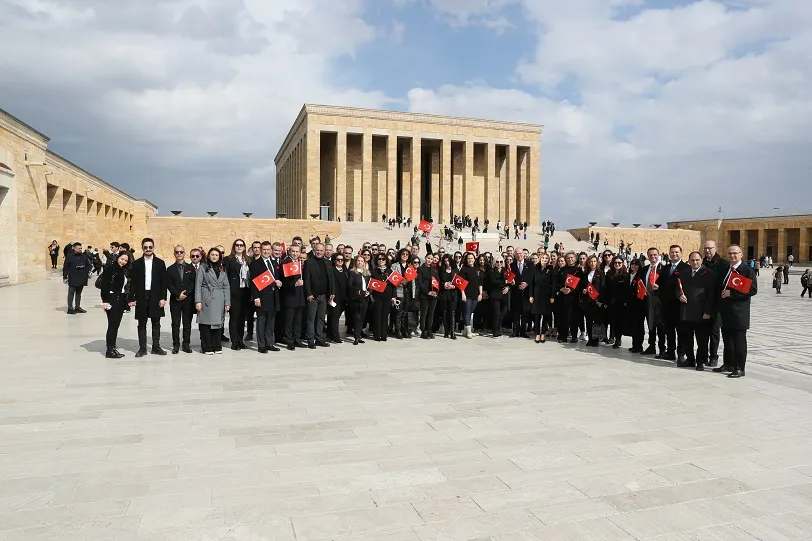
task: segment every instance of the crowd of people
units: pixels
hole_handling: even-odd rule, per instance
[[[703,370],[707,366],[736,378],[745,375],[750,298],[758,292],[755,272],[742,261],[742,249],[734,244],[727,249],[727,259],[720,257],[712,240],[705,243],[703,253],[690,252],[685,263],[681,246],[671,246],[667,255],[652,247],[638,258],[628,258],[606,249],[600,255],[547,250],[542,246],[535,252],[508,246],[502,253],[479,252],[478,243],[468,243],[466,251],[446,252],[443,242],[435,252],[428,241],[424,255],[415,241],[400,249],[369,241],[357,247],[310,239],[309,251],[298,236],[287,246],[282,242],[234,240],[228,253],[223,246],[190,249],[176,245],[169,266],[154,254],[155,244],[149,237],[141,241],[142,256],[136,259],[130,246],[111,243],[102,272],[96,281],[108,319],[106,357],[122,358],[115,342],[124,312],[134,310],[137,323],[139,347],[136,358],[147,354],[147,323],[151,324],[152,354],[165,355],[160,343],[161,321],[169,304],[172,333],[172,353],[191,352],[192,323],[196,315],[202,353],[209,355],[221,353],[225,341],[234,350],[245,350],[256,335],[256,350],[262,354],[286,349],[327,347],[343,342],[340,324],[343,315],[346,340],[358,345],[368,340],[434,339],[442,327],[444,339],[498,337],[532,338],[539,345],[554,337],[560,344],[576,344],[581,340],[594,349],[606,344],[619,350],[625,336],[632,340],[628,351]],[[62,271],[68,287],[68,314],[84,313],[80,297],[93,265],[80,243],[75,243]],[[724,343],[723,365],[717,365],[720,340]],[[812,285],[807,272],[805,291]]]

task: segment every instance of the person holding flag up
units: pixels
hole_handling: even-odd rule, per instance
[[[305,306],[304,283],[302,276],[302,263],[300,259],[300,246],[294,243],[287,249],[287,256],[280,261],[283,275],[282,282],[282,305],[285,317],[284,326],[285,340],[288,350],[295,350],[295,347],[308,347],[301,339],[303,312]]]
[[[256,324],[256,331],[258,352],[264,354],[270,351],[280,351],[275,345],[275,337],[274,333],[276,313],[280,308],[279,289],[283,283],[279,279],[281,272],[271,259],[272,251],[272,244],[268,241],[263,241],[260,248],[260,257],[251,262],[249,269],[249,274],[251,282],[250,289],[251,300],[257,317]]]
[[[650,264],[645,272],[645,282],[647,290],[648,300],[648,312],[647,316],[649,336],[648,339],[648,348],[642,353],[645,355],[653,355],[658,352],[654,345],[659,345],[659,351],[661,356],[665,356],[665,328],[663,322],[662,306],[660,301],[658,279],[662,271],[663,266],[660,260],[660,254],[658,248],[652,247],[647,250],[647,257]]]
[[[745,368],[747,353],[747,339],[746,334],[750,324],[750,309],[751,297],[757,294],[757,282],[755,278],[755,272],[746,264],[742,263],[742,250],[739,245],[733,244],[726,250],[731,269],[721,282],[721,292],[718,306],[722,322],[722,338],[724,346],[722,365],[713,369],[713,372],[730,372],[728,378],[739,378],[745,376]]]
[[[427,253],[424,264],[419,267],[417,276],[415,283],[417,288],[420,307],[420,326],[422,339],[433,339],[432,326],[434,319],[434,313],[440,288],[439,276],[433,255]]]

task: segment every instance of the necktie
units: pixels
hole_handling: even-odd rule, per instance
[[[179,273],[181,280],[183,279],[184,271],[184,264],[182,263],[178,265],[179,269]]]
[[[669,275],[672,276],[676,268],[676,265],[672,263],[670,268]]]

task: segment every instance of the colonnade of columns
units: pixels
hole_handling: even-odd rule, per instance
[[[483,140],[435,134],[431,137],[392,133],[374,133],[368,130],[337,130],[334,126],[331,131],[309,128],[287,154],[278,170],[277,187],[277,212],[289,218],[309,218],[321,215],[322,207],[327,207],[327,218],[331,220],[380,221],[384,214],[388,218],[432,219],[435,223],[447,223],[453,215],[468,215],[483,220],[510,222],[516,220],[534,225],[539,224],[540,142],[518,142],[507,140]]]
[[[787,227],[769,228],[728,228],[726,234],[721,236],[724,244],[738,244],[742,247],[745,256],[758,258],[762,255],[769,255],[777,262],[785,262],[791,253],[796,262],[807,262],[812,261],[809,232],[812,227],[801,226],[792,228]]]

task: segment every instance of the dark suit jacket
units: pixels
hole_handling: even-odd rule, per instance
[[[228,277],[229,285],[230,287],[231,299],[239,299],[240,293],[240,272],[241,266],[236,257],[227,256],[223,260],[223,265]],[[250,266],[251,260],[250,256],[246,256],[245,260],[249,265],[249,278],[250,276]],[[232,305],[236,303],[233,300]],[[248,285],[250,289],[250,283]]]
[[[333,278],[333,273],[330,271],[332,266],[327,258],[322,258],[322,265],[319,264],[318,259],[314,256],[310,256],[303,268],[304,294],[306,298],[312,295],[315,295],[314,291],[321,291],[321,294],[329,296],[333,294],[334,289]]]
[[[283,266],[293,261],[288,255],[281,259],[279,267],[280,269],[280,274],[279,278],[283,284],[281,293],[282,303],[282,307],[286,309],[291,308],[303,308],[306,304],[303,286],[296,286],[295,284],[302,276],[301,274],[293,275],[289,277],[284,277]]]
[[[483,281],[483,290],[487,293],[489,298],[501,300],[505,296],[502,292],[503,288],[507,285],[505,282],[505,275],[504,270],[498,271],[492,267],[485,274]]]
[[[585,285],[586,278],[583,275],[580,268],[577,266],[566,266],[559,268],[556,277],[556,281],[554,285],[554,289],[556,294],[556,303],[562,302],[569,303],[577,302],[580,296],[579,292]],[[579,279],[578,285],[568,294],[564,294],[560,290],[566,286],[566,280],[569,275],[573,275]]]
[[[75,287],[86,286],[88,282],[89,273],[93,270],[92,263],[85,252],[77,254],[72,252],[66,256],[63,268],[63,279],[68,279],[68,286]]]
[[[260,307],[253,306],[256,312],[275,312],[281,309],[281,301],[279,289],[275,283],[276,278],[281,280],[281,269],[273,264],[273,260],[269,260],[270,269],[265,264],[264,259],[260,258],[252,261],[249,267],[249,276],[252,305],[254,300],[260,299]],[[257,287],[253,282],[253,279],[263,274],[269,269],[273,276],[272,282],[261,291]]]
[[[418,291],[418,298],[430,298],[428,294],[432,289],[431,281],[432,277],[436,279],[439,284],[439,277],[437,267],[426,267],[426,265],[421,265],[417,270],[418,275],[415,281]],[[435,290],[438,294],[439,297],[439,290]]]
[[[362,283],[365,279],[368,287],[369,277],[362,278],[361,274],[353,270],[354,271],[348,271],[347,276],[347,297],[350,302],[358,302],[366,299],[367,298],[363,289]]]
[[[550,299],[554,297],[553,292],[553,281],[552,268],[548,266],[542,267],[539,265],[533,265],[533,285],[531,295],[534,299],[531,310],[532,314],[541,315],[550,313],[551,308]]]
[[[343,268],[332,266],[328,270],[332,277],[334,301],[338,307],[342,307],[348,295],[348,272]]]
[[[749,267],[745,262],[742,262],[737,269],[738,273],[752,280],[752,284],[748,294],[744,294],[729,288],[731,292],[730,297],[724,299],[720,297],[718,304],[718,310],[721,316],[723,328],[734,330],[744,330],[749,329],[750,321],[750,302],[751,297],[757,294],[757,280],[754,270]],[[717,283],[720,291],[726,288],[726,276],[722,276]]]
[[[511,287],[511,308],[513,312],[528,312],[532,309],[529,300],[533,292],[533,283],[534,267],[530,261],[527,259],[523,261],[523,268],[520,274],[518,270],[518,264],[515,260],[510,266],[510,270],[516,275],[514,282],[516,283]],[[519,287],[523,283],[529,284],[524,290],[520,290]]]
[[[143,320],[147,318],[159,318],[165,315],[164,309],[160,307],[159,301],[167,299],[166,268],[164,261],[153,255],[150,297],[149,307],[146,305],[145,284],[145,264],[143,256],[134,261],[131,271],[132,284],[130,290],[130,302],[136,301],[135,314],[135,320]]]
[[[705,267],[701,267],[694,276],[692,269],[681,273],[680,277],[685,295],[688,300],[688,304],[680,302],[680,320],[685,321],[698,322],[703,320],[703,314],[709,314],[712,318],[716,312],[716,305],[719,298],[716,275],[713,271]],[[682,294],[677,284],[674,294],[677,298]]]
[[[670,272],[673,266],[670,262],[661,268],[659,274],[656,284],[659,286],[658,297],[664,310],[675,310],[679,308],[679,303],[678,298],[674,296],[674,291],[678,289],[678,281],[686,272],[690,275],[691,269],[687,263],[681,261],[676,264],[673,274]]]
[[[190,263],[185,263],[182,278],[179,272],[177,262],[167,267],[166,276],[166,282],[169,295],[169,301],[171,305],[182,304],[194,304],[194,299],[196,272],[194,266]],[[178,300],[179,294],[185,290],[186,298],[182,301]]]

